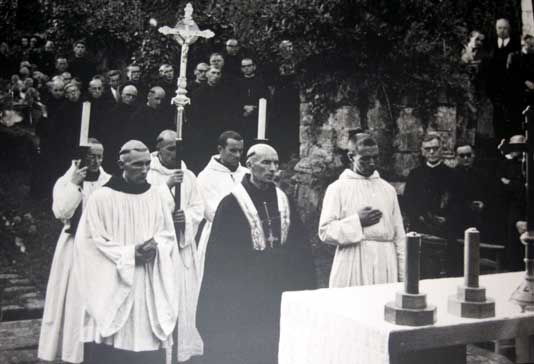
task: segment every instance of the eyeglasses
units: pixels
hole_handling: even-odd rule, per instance
[[[430,151],[434,151],[434,152],[439,150],[441,148],[439,147],[423,147],[424,150],[430,152]]]
[[[458,157],[463,158],[468,158],[472,157],[472,153],[458,153],[458,155],[457,153]]]

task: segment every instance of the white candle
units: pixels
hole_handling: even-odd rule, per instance
[[[266,127],[266,116],[267,100],[264,98],[260,98],[259,101],[258,122],[257,140],[261,140],[265,139]]]
[[[87,146],[88,144],[89,130],[90,119],[91,103],[87,101],[83,103],[82,114],[81,126],[80,133],[80,140],[79,145],[82,146]]]

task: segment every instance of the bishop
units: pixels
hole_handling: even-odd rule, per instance
[[[270,363],[277,362],[281,294],[285,291],[307,289],[315,286],[314,273],[310,247],[299,224],[297,212],[291,208],[287,195],[274,183],[278,170],[278,154],[273,148],[265,144],[256,144],[248,150],[246,164],[250,171],[228,196],[223,198],[216,210],[206,252],[205,271],[200,295],[197,322],[205,343],[206,362],[215,362],[223,364],[241,362],[249,364]],[[268,241],[270,223],[273,235],[280,239],[270,247]]]

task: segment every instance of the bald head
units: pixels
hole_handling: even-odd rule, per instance
[[[98,98],[102,97],[104,90],[103,82],[101,79],[97,78],[93,78],[89,83],[88,91],[94,99],[98,99]]]
[[[119,154],[121,162],[122,161],[127,161],[137,154],[149,153],[149,151],[145,144],[140,141],[136,140],[131,140],[127,142],[121,147]]]
[[[235,39],[231,38],[233,39],[228,39],[226,43],[226,50],[228,54],[233,56],[237,55],[239,51],[239,47],[237,39]]]
[[[496,25],[496,29],[497,37],[503,39],[507,39],[510,35],[510,24],[508,20],[504,18],[502,18],[497,20]]]
[[[136,87],[132,85],[127,85],[122,89],[121,96],[121,100],[124,104],[131,105],[134,103],[137,97],[138,92]]]
[[[257,187],[261,189],[265,189],[274,182],[278,172],[279,166],[278,154],[274,148],[266,144],[257,144],[248,149],[247,155],[247,160],[246,164],[251,172],[251,182]]]
[[[157,139],[157,147],[159,159],[162,164],[167,168],[172,169],[178,168],[176,157],[176,141],[177,133],[172,130],[163,130],[159,135]]]
[[[164,130],[158,135],[157,140],[157,148],[159,149],[161,145],[171,144],[175,144],[176,142],[177,133],[173,130]]]
[[[161,105],[162,100],[165,98],[165,92],[163,88],[159,86],[155,86],[150,89],[147,99],[148,99],[147,105],[152,108],[154,109],[158,109]]]
[[[256,144],[249,148],[247,152],[247,165],[249,161],[256,161],[266,156],[270,156],[275,155],[278,159],[278,154],[274,148],[266,144],[260,143],[261,144]]]
[[[151,160],[148,148],[141,142],[137,140],[131,140],[123,145],[120,151],[119,167],[123,170],[123,177],[128,183],[137,184],[145,184],[147,174],[150,168],[150,164]]]
[[[55,80],[49,82],[48,84],[49,90],[51,94],[55,99],[59,99],[63,98],[64,94],[64,90],[65,84],[63,80],[61,79],[53,79]]]

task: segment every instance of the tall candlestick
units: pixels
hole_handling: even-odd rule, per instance
[[[407,239],[406,244],[406,257],[404,270],[405,274],[405,280],[404,282],[405,292],[411,294],[419,294],[420,265],[420,257],[421,235],[414,232],[411,232],[406,235]]]
[[[399,269],[404,269],[404,291],[396,293],[395,301],[386,303],[384,307],[384,317],[386,321],[399,325],[419,326],[433,324],[436,320],[436,314],[437,310],[435,306],[427,304],[426,298],[426,294],[419,292],[420,262],[421,235],[415,232],[411,232],[406,235],[406,247],[405,252],[406,257],[404,267],[399,267]]]
[[[527,141],[526,160],[526,182],[527,186],[526,190],[527,212],[527,229],[531,235],[534,235],[534,167],[533,163],[534,159],[534,120],[532,116],[532,112],[529,107],[527,110],[526,129],[527,129],[526,136]]]
[[[88,144],[89,128],[90,121],[91,103],[88,101],[84,102],[83,101],[82,116],[80,132],[80,136],[79,145],[82,146],[87,146]]]
[[[479,287],[479,277],[480,245],[480,235],[479,231],[475,228],[470,228],[465,231],[464,240],[465,240],[464,255],[464,272],[465,286],[475,288]]]
[[[495,301],[491,298],[486,297],[486,291],[484,287],[479,286],[480,242],[480,232],[475,228],[469,228],[465,231],[464,238],[464,284],[459,286],[455,295],[449,296],[447,308],[449,313],[460,317],[477,318],[485,318],[495,316]]]
[[[260,98],[259,101],[258,122],[257,140],[264,140],[266,135],[266,116],[267,100],[264,98]]]

